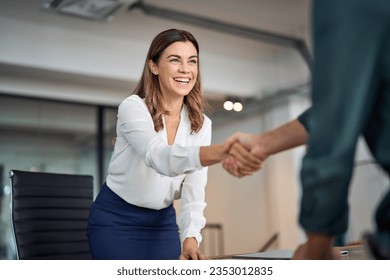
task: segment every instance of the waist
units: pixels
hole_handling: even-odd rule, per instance
[[[136,178],[132,178],[125,176],[107,175],[107,185],[113,192],[127,202],[131,204],[147,208],[156,209],[156,210],[168,207],[169,205],[173,204],[174,200],[180,198],[182,178],[161,176],[137,176]]]
[[[158,211],[165,212],[163,211],[169,212],[174,211],[173,202],[167,205],[158,209],[148,207],[143,203],[135,203],[129,202],[120,196],[105,183],[104,183],[95,201],[96,203],[105,208],[110,209],[108,208],[115,209],[123,209],[130,210],[136,213],[139,212],[139,213],[143,212],[148,213],[154,213]]]

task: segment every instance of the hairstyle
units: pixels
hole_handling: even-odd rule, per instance
[[[163,108],[163,96],[159,84],[158,76],[152,74],[148,64],[151,59],[157,65],[162,53],[167,47],[176,42],[191,42],[197,50],[197,54],[199,55],[199,48],[198,43],[192,34],[183,30],[173,29],[169,29],[156,35],[151,44],[146,58],[142,75],[134,93],[142,98],[145,98],[145,102],[154,122],[154,127],[156,131],[160,131],[163,127],[162,115],[170,113]],[[199,63],[198,64],[198,72],[197,79],[193,88],[184,98],[184,104],[187,108],[191,125],[191,132],[198,132],[202,127],[204,119],[203,113],[206,103],[203,97]]]

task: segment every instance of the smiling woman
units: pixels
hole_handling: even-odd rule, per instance
[[[174,29],[169,29],[157,35],[152,42],[146,58],[142,76],[133,95],[125,99],[119,106],[117,126],[117,137],[106,180],[90,211],[88,233],[92,256],[97,259],[205,259],[204,255],[197,249],[202,238],[200,232],[206,223],[203,212],[206,205],[204,189],[207,181],[207,170],[206,166],[220,162],[227,155],[223,153],[221,144],[210,145],[211,139],[211,120],[203,114],[204,106],[199,69],[199,48],[197,42],[190,32]],[[176,214],[172,201],[181,198],[181,212],[176,222]]]

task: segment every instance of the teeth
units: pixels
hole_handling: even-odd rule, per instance
[[[189,83],[190,79],[188,78],[174,78],[175,81],[183,83]]]

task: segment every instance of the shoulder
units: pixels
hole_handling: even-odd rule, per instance
[[[212,125],[212,121],[211,120],[207,115],[203,114],[204,118],[204,122],[203,123],[202,128],[211,129]]]
[[[119,106],[119,110],[123,109],[136,108],[143,109],[147,109],[146,105],[143,99],[137,95],[134,94],[134,95],[129,96],[121,102]]]
[[[131,95],[126,98],[121,102],[120,106],[124,105],[133,104],[141,104],[139,105],[145,104],[144,100],[140,97],[138,95],[134,94],[135,95]]]

